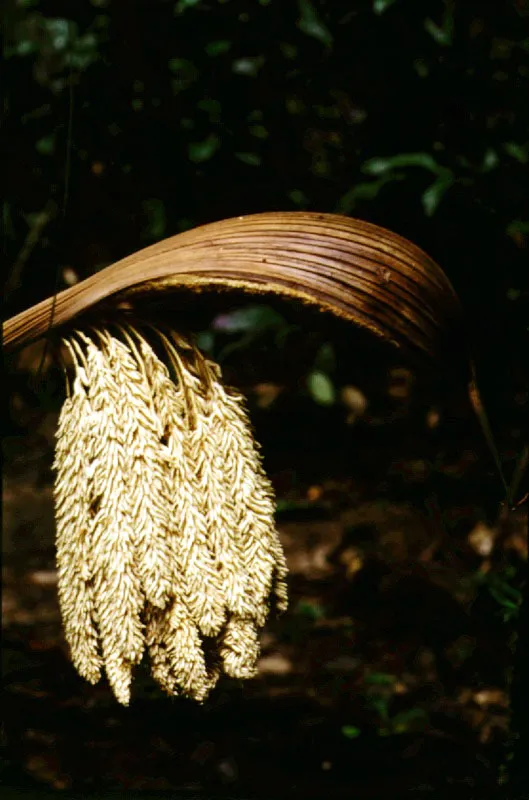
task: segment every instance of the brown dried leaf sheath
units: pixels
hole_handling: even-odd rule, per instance
[[[448,349],[458,363],[465,358],[459,301],[444,273],[424,252],[403,238],[375,225],[338,215],[303,212],[270,212],[211,223],[167,239],[127,257],[57,295],[55,305],[50,298],[8,320],[4,326],[4,344],[7,350],[44,336],[50,324],[57,328],[105,300],[116,304],[129,298],[147,299],[155,293],[180,286],[200,290],[210,288],[237,288],[252,292],[269,292],[294,298],[332,312],[361,326],[405,349],[419,362],[431,364]]]

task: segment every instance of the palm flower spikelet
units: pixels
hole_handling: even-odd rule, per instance
[[[159,347],[155,348],[144,333],[128,324],[73,332],[64,342],[73,363],[73,374],[59,419],[55,460],[55,492],[59,599],[66,637],[76,669],[92,684],[99,680],[103,667],[117,700],[126,706],[130,700],[133,669],[148,651],[153,678],[169,694],[183,694],[202,702],[223,672],[238,679],[255,676],[259,649],[259,632],[268,617],[272,597],[278,610],[286,609],[286,564],[274,522],[273,489],[263,470],[241,396],[221,384],[219,366],[205,359],[193,345],[174,333],[154,329]],[[157,354],[162,348],[169,366]]]

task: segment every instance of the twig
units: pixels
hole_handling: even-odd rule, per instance
[[[11,269],[6,281],[4,290],[7,295],[20,287],[24,268],[32,253],[42,237],[44,230],[57,214],[57,205],[53,199],[49,199],[43,209],[35,215],[31,223],[23,245]]]

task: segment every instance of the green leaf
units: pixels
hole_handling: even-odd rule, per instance
[[[78,39],[75,44],[74,50],[67,55],[66,63],[79,70],[85,70],[93,63],[99,59],[99,54],[95,40],[93,42],[91,35],[87,35]]]
[[[202,163],[208,161],[215,153],[219,149],[220,143],[218,137],[212,133],[206,139],[197,142],[193,142],[188,145],[188,159],[194,163]]]
[[[147,217],[147,223],[144,232],[145,237],[152,240],[158,240],[164,237],[166,229],[166,213],[163,201],[158,198],[149,198],[142,202],[143,210]]]
[[[412,730],[416,731],[424,729],[428,723],[428,714],[422,709],[418,708],[414,708],[409,710],[401,712],[391,718],[391,727],[394,733],[401,734]]]
[[[377,181],[364,182],[356,185],[346,192],[339,200],[335,209],[337,213],[348,214],[352,212],[356,207],[364,201],[369,201],[374,200],[385,185],[392,182],[403,180],[405,176],[401,173],[391,173]]]
[[[358,727],[349,725],[344,725],[341,729],[342,734],[347,738],[352,739],[357,738],[361,735],[361,731]]]
[[[197,72],[196,68],[193,63],[186,59],[178,58],[171,58],[168,63],[169,69],[173,72],[179,72],[187,74],[195,73]]]
[[[324,343],[319,349],[316,354],[314,365],[316,370],[325,373],[333,372],[336,366],[336,357],[334,348],[331,343]]]
[[[374,175],[383,175],[389,171],[396,168],[409,167],[418,167],[423,168],[438,175],[444,168],[440,166],[430,154],[422,152],[414,153],[401,154],[389,157],[377,157],[367,160],[362,166],[362,171],[367,174]]]
[[[501,598],[500,602],[506,601],[505,603],[515,602],[518,606],[522,600],[522,593],[520,589],[512,586],[505,580],[499,578],[490,586],[490,591],[495,593],[494,597]]]
[[[517,234],[524,236],[529,235],[529,221],[517,220],[513,220],[508,226],[506,231],[508,236],[513,236]]]
[[[454,182],[454,177],[450,170],[442,175],[427,188],[423,193],[421,198],[424,211],[426,216],[431,217],[435,212],[444,195]]]
[[[500,605],[505,608],[511,610],[517,610],[519,605],[508,599],[499,591],[492,587],[489,590],[491,595],[496,601]]]
[[[199,72],[193,63],[186,59],[178,58],[173,58],[168,61],[168,67],[175,75],[174,79],[172,82],[172,87],[175,94],[188,88],[191,84],[195,82],[199,76]]]
[[[300,601],[296,608],[297,615],[303,616],[314,621],[321,619],[325,617],[325,609],[320,605],[316,603],[305,601]]]
[[[6,57],[10,57],[11,55],[15,54],[19,56],[24,56],[29,55],[37,50],[37,47],[35,43],[29,40],[22,40],[16,43],[15,49],[7,49],[7,52],[5,53]]]
[[[49,18],[44,20],[44,24],[50,37],[53,48],[57,51],[64,51],[74,39],[77,31],[77,26],[72,22],[68,20],[59,18]]]
[[[389,720],[389,706],[387,698],[380,696],[372,694],[367,699],[367,706],[377,712],[382,719],[386,721]]]
[[[296,189],[292,189],[287,195],[289,198],[296,206],[304,208],[307,207],[310,201],[306,194],[302,190]]]
[[[221,103],[214,99],[210,98],[206,98],[201,100],[197,104],[197,108],[207,114],[211,122],[216,122],[220,119],[222,108]]]
[[[265,126],[258,124],[249,126],[249,133],[256,138],[263,140],[269,138],[269,132]]]
[[[481,169],[481,171],[485,173],[491,171],[498,165],[499,161],[498,155],[494,149],[489,147],[485,152]]]
[[[453,15],[453,11],[449,8],[443,17],[443,21],[441,26],[435,23],[431,18],[427,18],[424,22],[424,27],[437,44],[447,47],[452,45],[453,41],[453,30],[454,26]]]
[[[253,166],[259,166],[261,163],[261,158],[258,154],[254,153],[242,153],[238,152],[240,153],[235,153],[235,157],[242,162],[248,165]]]
[[[298,52],[298,48],[290,43],[286,42],[280,42],[279,45],[281,51],[284,57],[289,60],[293,60],[296,59]]]
[[[378,15],[382,15],[388,8],[395,4],[396,0],[373,0],[373,9],[374,13]]]
[[[264,56],[259,56],[255,57],[248,57],[235,60],[232,64],[232,71],[236,74],[242,75],[250,77],[255,77],[259,72],[265,61]]]
[[[423,59],[416,59],[413,63],[413,67],[415,71],[420,78],[425,78],[429,75],[430,68],[427,62]]]
[[[176,15],[185,13],[185,11],[196,6],[200,4],[201,0],[178,0],[174,8],[174,14]]]
[[[295,95],[291,95],[286,97],[285,101],[285,105],[288,113],[294,115],[301,115],[306,111],[306,107],[302,99]]]
[[[335,403],[336,395],[335,389],[333,384],[327,375],[322,372],[315,370],[308,375],[307,380],[307,384],[308,390],[312,398],[319,404],[325,406],[329,406]]]
[[[504,144],[504,149],[507,154],[514,158],[519,162],[523,164],[528,163],[529,159],[529,144],[522,145],[515,142],[511,141]]]
[[[314,6],[310,0],[298,0],[298,4],[300,16],[298,20],[297,25],[301,31],[307,35],[318,40],[328,48],[332,47],[333,39],[332,34],[321,20]]]
[[[396,676],[388,673],[372,672],[364,677],[364,682],[366,685],[393,686],[397,680]]]
[[[327,106],[329,105],[313,104],[313,110],[317,115],[321,119],[339,119],[342,115],[341,111],[337,106],[333,105]]]
[[[52,133],[40,139],[36,142],[35,147],[38,153],[45,156],[53,154],[55,150],[55,135],[56,134]]]
[[[223,54],[227,52],[231,49],[232,42],[227,40],[216,40],[218,41],[213,41],[207,44],[205,48],[206,54],[211,57],[215,57]]]
[[[306,500],[292,500],[278,499],[276,503],[276,513],[280,514],[285,512],[303,510],[308,509],[312,509],[314,505],[312,501]]]

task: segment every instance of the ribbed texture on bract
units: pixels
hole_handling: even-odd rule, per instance
[[[196,291],[239,289],[251,293],[266,293],[300,300],[355,323],[403,350],[417,365],[438,368],[449,362],[451,371],[468,375],[468,355],[460,304],[450,283],[439,266],[420,249],[402,237],[378,226],[339,215],[308,212],[269,212],[214,222],[163,240],[123,259],[69,288],[8,320],[4,325],[4,346],[9,349],[43,336],[51,328],[58,327],[89,310],[93,313],[101,303],[108,309],[131,299],[136,306],[146,308],[153,297],[164,297],[181,288]]]

